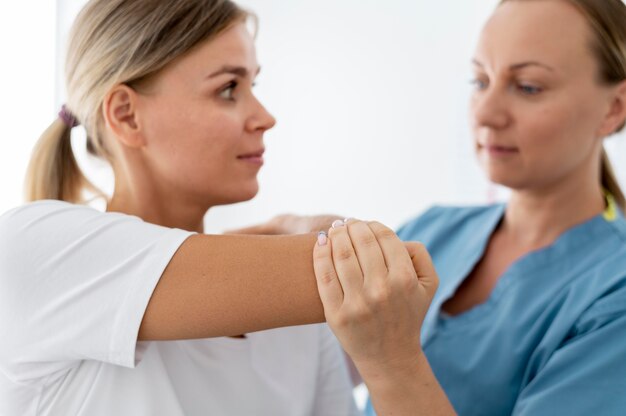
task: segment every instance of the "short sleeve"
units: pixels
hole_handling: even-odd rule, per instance
[[[519,396],[514,409],[513,415],[599,414],[604,415],[623,415],[626,408],[626,288],[623,288],[599,300],[580,317],[570,337],[549,359],[522,391]]]
[[[321,349],[320,365],[318,371],[317,389],[314,408],[313,415],[318,416],[358,416],[360,413],[356,406],[352,392],[353,390],[344,354],[337,340],[326,324],[319,325]]]
[[[136,217],[114,213],[103,213],[87,207],[56,201],[40,201],[12,210],[0,217],[0,340],[0,370],[12,381],[18,383],[36,383],[83,360],[94,360],[127,367],[134,367],[141,356],[136,347],[138,331],[151,295],[168,263],[190,232],[149,224]]]

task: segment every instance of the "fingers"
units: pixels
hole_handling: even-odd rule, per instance
[[[359,264],[364,277],[364,284],[367,284],[368,279],[372,279],[378,277],[386,277],[388,272],[386,263],[379,243],[374,233],[367,223],[360,221],[350,220],[347,225],[348,233],[352,243]]]
[[[403,243],[391,229],[377,222],[366,223],[352,219],[347,225],[342,221],[336,221],[328,236],[322,232],[314,251],[314,265],[318,288],[326,313],[337,311],[343,304],[370,292],[375,293],[386,287],[394,292],[422,290],[432,299],[438,285],[438,278],[430,256],[422,244],[414,242]]]
[[[433,296],[438,286],[438,276],[429,253],[423,244],[416,242],[405,242],[404,244],[413,264],[414,269],[417,274],[418,279],[420,283],[428,292],[431,297]]]
[[[369,222],[368,225],[376,237],[388,268],[390,277],[398,276],[402,276],[406,273],[411,277],[415,278],[416,276],[413,265],[403,242],[397,236],[394,231],[380,223],[376,222]]]
[[[337,311],[342,305],[344,296],[342,287],[337,275],[333,262],[332,253],[332,244],[325,232],[318,233],[318,240],[314,248],[314,270],[319,294],[324,307],[325,314],[328,320],[328,315]]]
[[[343,221],[339,220],[334,222],[332,227],[329,232],[329,239],[333,241],[331,246],[333,262],[345,296],[348,298],[358,293],[362,287],[363,283],[363,274],[346,225]]]

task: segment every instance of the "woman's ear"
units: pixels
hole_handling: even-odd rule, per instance
[[[124,84],[119,84],[109,91],[104,100],[102,110],[105,124],[122,145],[133,148],[139,148],[145,145],[145,138],[142,131],[140,118],[137,109],[137,104],[138,96],[135,90]]]
[[[622,81],[622,82],[613,87],[610,99],[611,100],[608,113],[607,113],[600,129],[599,136],[604,137],[608,136],[616,132],[624,123],[626,119],[626,81]]]

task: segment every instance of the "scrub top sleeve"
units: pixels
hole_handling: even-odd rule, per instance
[[[513,415],[536,415],[599,414],[608,416],[625,414],[626,404],[626,290],[623,289],[599,301],[581,316],[572,332],[572,336],[554,353],[521,392],[514,408]]]
[[[361,414],[356,406],[353,395],[353,390],[344,354],[338,342],[326,324],[319,325],[320,335],[320,365],[318,370],[317,389],[315,400],[313,416],[357,416]]]

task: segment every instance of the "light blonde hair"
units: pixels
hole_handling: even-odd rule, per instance
[[[582,14],[590,25],[594,35],[590,45],[599,65],[599,81],[604,84],[613,85],[626,81],[626,5],[620,0],[564,0],[576,7]],[[602,149],[601,162],[601,186],[611,194],[622,211],[626,213],[626,199],[605,149]],[[622,131],[626,123],[622,123],[614,133]],[[522,1],[520,0],[501,0],[500,4],[511,1]]]
[[[111,160],[112,156],[102,139],[101,129],[103,124],[101,110],[104,97],[115,85],[124,84],[134,88],[147,81],[175,59],[187,53],[200,44],[213,38],[235,23],[254,17],[229,0],[90,0],[78,15],[71,31],[65,68],[67,97],[66,106],[87,131],[87,149],[90,154]],[[25,188],[27,201],[54,199],[72,202],[83,202],[83,191],[90,190],[102,195],[85,177],[78,166],[72,150],[70,138],[71,128],[60,119],[56,119],[42,135],[33,151],[27,172]]]

